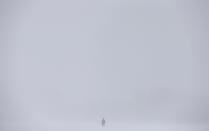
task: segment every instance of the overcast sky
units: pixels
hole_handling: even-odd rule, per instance
[[[209,39],[208,35],[209,31],[209,2],[202,0],[101,0],[69,0],[13,1],[11,0],[7,2],[1,2],[1,26],[2,30],[1,67],[1,80],[3,84],[0,88],[1,93],[0,100],[2,106],[0,114],[0,120],[3,122],[35,122],[42,123],[74,121],[97,121],[104,117],[110,121],[120,121],[127,122],[131,121],[142,122],[207,123],[209,122],[209,43]]]

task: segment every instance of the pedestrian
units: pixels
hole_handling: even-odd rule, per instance
[[[106,122],[104,118],[103,118],[101,122],[103,128],[105,126]]]

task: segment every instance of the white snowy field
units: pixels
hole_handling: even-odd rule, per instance
[[[5,125],[1,127],[2,131],[46,131],[207,131],[209,130],[209,126],[205,125],[194,125],[168,124],[131,124],[125,123],[127,124],[121,123],[112,123],[104,127],[102,127],[97,123],[82,123],[78,124],[56,124],[50,125],[52,124],[44,125],[35,125],[31,124],[25,125],[18,124],[20,125],[9,125],[5,126]]]

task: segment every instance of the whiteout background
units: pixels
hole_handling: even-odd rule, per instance
[[[34,1],[26,0],[1,0],[0,5],[0,25],[1,29],[0,50],[1,70],[0,79],[1,84],[0,91],[0,131],[45,131],[108,130],[121,131],[136,130],[147,131],[166,130],[183,131],[187,130],[208,131],[209,121],[209,43],[209,2],[202,0],[81,0],[38,0]],[[103,116],[108,122],[106,128],[101,128],[100,121]]]

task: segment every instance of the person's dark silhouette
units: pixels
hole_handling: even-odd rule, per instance
[[[101,122],[103,128],[105,126],[106,122],[104,118],[103,118]]]

